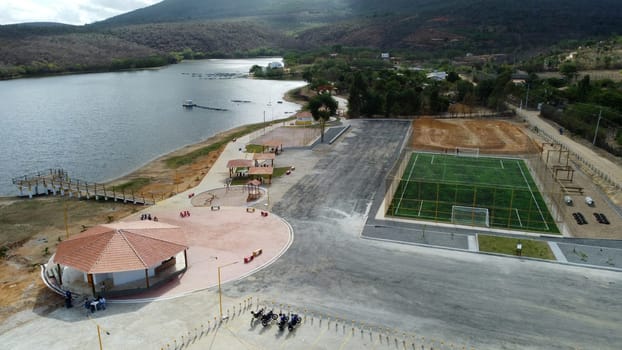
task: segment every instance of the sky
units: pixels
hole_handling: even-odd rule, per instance
[[[81,25],[95,22],[136,9],[151,5],[163,0],[0,0],[0,25],[28,22],[58,22],[68,24]]]

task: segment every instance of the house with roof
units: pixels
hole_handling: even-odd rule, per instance
[[[446,80],[447,76],[447,73],[443,71],[436,71],[429,73],[426,77],[431,80],[436,81],[441,81]]]
[[[282,69],[284,68],[284,64],[281,62],[277,61],[273,61],[273,62],[268,63],[268,69]]]

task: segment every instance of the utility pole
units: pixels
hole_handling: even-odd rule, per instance
[[[600,109],[599,114],[595,131],[595,134],[593,140],[593,145],[595,145],[598,130],[600,121],[602,116],[602,109]]]
[[[525,109],[528,109],[528,104],[529,92],[530,86],[531,85],[527,84],[527,89],[525,103]]]

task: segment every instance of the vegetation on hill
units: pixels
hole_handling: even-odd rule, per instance
[[[87,26],[71,26],[56,24],[31,24],[0,26],[0,78],[71,71],[107,70],[163,64],[180,58],[179,54],[190,49],[199,57],[235,57],[295,50],[314,50],[335,46],[368,48],[380,51],[399,51],[401,55],[419,58],[464,57],[468,53],[481,54],[504,53],[509,61],[543,51],[546,46],[564,39],[602,38],[617,31],[622,3],[616,0],[569,0],[565,1],[549,0],[510,2],[499,0],[391,0],[382,2],[367,0],[323,0],[311,1],[271,0],[239,0],[226,2],[213,0],[166,0],[154,5]],[[602,64],[614,64],[607,57]]]

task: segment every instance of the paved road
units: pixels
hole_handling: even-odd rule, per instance
[[[233,296],[255,292],[280,301],[348,319],[359,320],[458,343],[466,343],[479,349],[570,348],[616,349],[622,342],[622,277],[619,273],[530,261],[400,245],[360,239],[367,208],[391,165],[408,127],[406,122],[353,121],[351,129],[338,144],[315,150],[314,155],[320,157],[314,170],[291,188],[272,209],[289,221],[296,233],[294,244],[282,258],[269,268],[226,289]]]

